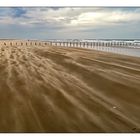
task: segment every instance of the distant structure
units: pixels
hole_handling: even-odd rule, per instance
[[[52,46],[57,46],[70,47],[74,47],[87,48],[102,47],[125,47],[129,48],[127,47],[134,48],[138,48],[136,47],[140,48],[140,42],[130,41],[102,41],[98,40],[96,41],[89,41],[91,42],[85,41],[50,41],[49,45],[50,44]]]
[[[15,46],[23,46],[25,44],[27,46],[51,46],[66,47],[70,47],[83,48],[87,48],[91,49],[102,47],[112,47],[129,48],[140,48],[140,40],[139,42],[137,41],[124,41],[110,40],[106,41],[102,40],[84,41],[72,40],[74,41],[64,41],[50,40],[46,41],[30,40],[22,40],[24,41],[18,40],[14,40],[8,41],[0,40],[0,45],[3,46],[1,45],[8,46],[6,45]]]

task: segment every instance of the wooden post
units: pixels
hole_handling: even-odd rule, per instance
[[[89,42],[87,42],[87,49],[89,46]]]
[[[96,46],[95,45],[95,42],[92,42],[92,47]]]
[[[81,45],[83,45],[81,41],[80,43],[80,47],[83,48],[83,46]]]
[[[96,42],[96,43],[98,47],[98,42]]]

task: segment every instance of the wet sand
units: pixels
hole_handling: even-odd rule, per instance
[[[43,46],[17,46],[19,45],[7,46],[1,45],[0,48],[0,132],[140,132],[140,58],[120,55],[83,49]]]

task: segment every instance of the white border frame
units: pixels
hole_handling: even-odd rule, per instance
[[[140,6],[140,0],[1,0],[0,2],[0,6],[132,6],[130,7],[135,6]]]

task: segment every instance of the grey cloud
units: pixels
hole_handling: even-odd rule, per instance
[[[23,7],[15,10],[12,8],[0,8],[0,31],[1,29],[0,36],[1,38],[5,37],[14,38],[36,38],[40,39],[55,38],[59,38],[63,39],[68,38],[121,38],[136,38],[140,37],[140,31],[139,27],[140,21],[140,8],[122,8],[118,7],[116,8],[88,7],[84,8],[78,7],[77,8],[73,7],[43,7],[31,8]],[[95,15],[91,15],[91,17],[80,17],[83,13],[100,13],[104,15],[102,18],[94,18],[97,20],[93,20],[94,16]],[[71,24],[72,21],[76,21],[80,23],[77,24]],[[84,23],[80,22],[85,19]],[[114,17],[111,17],[112,14]],[[116,14],[116,20],[115,18]],[[88,18],[84,19],[83,18]]]

